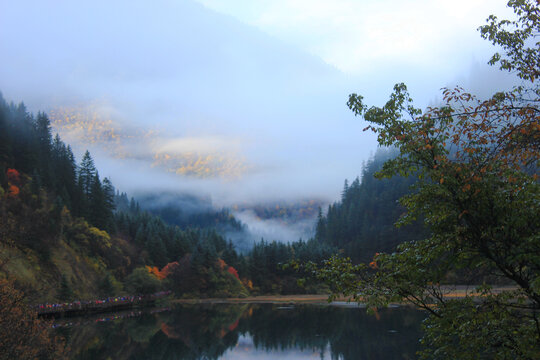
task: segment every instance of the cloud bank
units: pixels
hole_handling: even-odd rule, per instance
[[[6,98],[16,102],[24,100],[30,110],[48,110],[55,129],[81,155],[87,148],[91,151],[102,176],[109,176],[117,187],[124,191],[167,191],[201,194],[220,206],[239,203],[317,198],[332,201],[337,198],[345,178],[353,178],[360,173],[362,164],[377,147],[373,134],[361,132],[366,124],[354,117],[345,105],[349,92],[365,93],[367,103],[382,104],[395,82],[406,81],[420,106],[427,105],[447,81],[467,73],[475,56],[481,57],[488,53],[489,45],[482,43],[475,30],[492,11],[490,1],[465,2],[423,1],[406,2],[384,1],[263,1],[165,0],[152,3],[140,0],[76,2],[63,0],[49,2],[21,0],[0,3],[0,89]]]

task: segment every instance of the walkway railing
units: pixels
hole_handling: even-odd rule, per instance
[[[48,317],[76,316],[91,313],[95,313],[125,309],[129,309],[136,306],[151,305],[158,299],[171,294],[171,291],[163,291],[152,294],[131,296],[109,297],[101,299],[89,300],[79,300],[71,302],[59,303],[48,303],[35,305],[34,307],[39,316]]]

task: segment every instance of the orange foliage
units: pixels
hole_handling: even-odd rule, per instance
[[[244,279],[241,279],[241,281],[246,288],[250,290],[253,290],[253,285],[252,281],[246,278],[242,278]]]
[[[180,335],[177,333],[173,327],[165,323],[162,323],[161,327],[161,331],[170,339],[180,339]]]
[[[379,253],[375,253],[374,257],[373,258],[373,262],[372,260],[369,264],[369,267],[376,270],[377,268],[378,270],[377,259],[378,255],[379,257]]]
[[[145,266],[149,273],[153,274],[155,276],[160,280],[162,280],[168,277],[174,270],[180,264],[177,262],[171,262],[164,266],[161,271],[155,266],[151,267],[152,266]]]
[[[179,263],[177,262],[170,262],[172,263],[168,263],[165,267],[164,266],[160,272],[160,275],[164,278],[168,277],[174,270],[175,268],[179,266]],[[159,276],[158,277],[159,279]]]
[[[228,326],[228,330],[231,331],[232,331],[237,328],[237,327],[239,323],[239,319],[237,319],[234,323]]]
[[[14,185],[10,185],[9,188],[9,194],[7,194],[11,197],[15,197],[20,193],[20,189],[16,186]]]
[[[230,274],[234,275],[238,280],[239,278],[239,276],[237,271],[234,267],[230,266],[229,266],[227,270]]]
[[[66,359],[64,343],[59,337],[55,337],[49,330],[49,324],[38,318],[35,309],[25,305],[25,295],[14,287],[13,283],[4,279],[0,279],[0,330],[0,359]]]
[[[218,259],[217,262],[218,267],[223,271],[227,266],[226,262],[224,260],[220,259]]]
[[[152,267],[150,266],[146,266],[146,267],[149,272],[150,273],[157,277],[158,279],[162,280],[164,277],[156,266]]]
[[[7,177],[9,182],[15,183],[19,183],[20,181],[20,173],[15,169],[13,169],[9,168],[6,173]]]

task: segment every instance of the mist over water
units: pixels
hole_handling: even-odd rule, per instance
[[[233,242],[240,251],[247,251],[252,248],[253,244],[263,240],[269,242],[273,241],[282,242],[289,242],[301,240],[307,240],[313,236],[315,232],[316,216],[314,215],[305,219],[295,219],[294,221],[286,222],[276,218],[264,219],[259,218],[252,210],[246,210],[239,212],[233,212],[235,218],[246,225],[244,231],[240,232],[236,231],[225,232],[225,236]]]

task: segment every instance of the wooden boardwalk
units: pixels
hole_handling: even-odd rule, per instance
[[[35,308],[39,317],[50,318],[72,317],[76,316],[131,309],[136,307],[153,306],[156,300],[164,297],[170,294],[170,290],[153,294],[133,296],[111,297],[100,299],[81,301],[77,301],[62,303],[49,303],[36,305]]]

